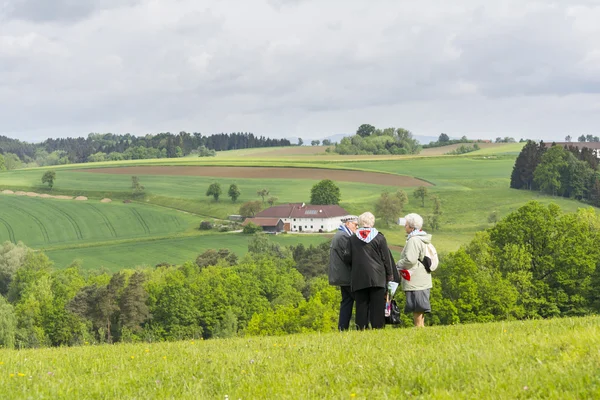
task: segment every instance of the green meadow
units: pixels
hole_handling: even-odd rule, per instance
[[[290,335],[279,337],[254,337],[146,344],[126,344],[36,349],[16,351],[0,350],[0,384],[4,398],[17,399],[102,399],[106,398],[135,399],[161,398],[198,399],[386,399],[413,398],[442,399],[591,399],[600,397],[600,317],[577,318],[431,327],[420,330],[388,328],[380,331],[352,331],[340,333]]]
[[[145,200],[126,204],[120,201],[131,197],[131,176],[126,174],[92,173],[76,170],[82,168],[99,168],[136,165],[277,166],[357,170],[418,177],[434,185],[427,190],[441,199],[443,212],[440,230],[433,232],[436,246],[440,252],[453,251],[471,239],[476,232],[492,226],[489,218],[494,212],[499,219],[532,199],[545,203],[554,202],[567,212],[587,205],[576,201],[542,195],[538,193],[509,189],[509,180],[516,156],[523,143],[497,145],[459,156],[344,156],[325,154],[323,148],[307,149],[292,148],[252,149],[221,152],[215,157],[108,162],[56,167],[57,177],[52,194],[85,195],[91,199],[87,202],[28,198],[0,195],[0,240],[21,240],[29,246],[45,250],[59,266],[67,265],[75,259],[82,259],[84,268],[104,267],[114,269],[167,262],[176,263],[191,260],[207,248],[226,247],[241,255],[245,250],[247,238],[240,234],[219,235],[215,231],[208,234],[195,230],[203,219],[226,219],[229,214],[237,214],[243,202],[261,199],[255,194],[259,189],[268,188],[278,203],[293,202],[309,202],[311,188],[318,180],[272,178],[254,179],[219,178],[196,176],[137,175],[146,189]],[[431,197],[426,198],[424,207],[412,194],[414,187],[400,188],[391,186],[338,181],[342,196],[341,206],[355,215],[373,208],[382,191],[406,190],[410,200],[404,211],[428,215],[432,209]],[[41,183],[41,176],[47,168],[35,168],[0,173],[0,189],[20,190],[50,193]],[[405,232],[398,226],[385,227],[379,222],[378,227],[384,232],[392,245],[403,246]],[[284,243],[317,243],[327,239],[322,236],[296,235],[283,239]],[[208,186],[215,181],[220,182],[224,193],[218,202],[204,195]],[[236,183],[242,192],[235,204],[225,195],[230,183]],[[116,200],[109,204],[101,204],[98,200],[105,197]]]

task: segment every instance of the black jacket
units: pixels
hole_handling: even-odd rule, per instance
[[[391,253],[387,245],[387,242],[383,234],[377,232],[377,235],[368,243],[353,235],[348,242],[345,259],[351,266],[351,290],[354,291],[372,287],[387,287],[387,276],[393,276],[393,270],[394,266],[391,257]]]
[[[351,281],[350,266],[344,260],[344,256],[350,236],[344,230],[338,230],[332,240],[330,248],[329,269],[329,284],[337,286],[350,286]]]

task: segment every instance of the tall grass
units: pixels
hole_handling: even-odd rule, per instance
[[[410,398],[446,399],[515,399],[522,398],[589,399],[600,397],[600,317],[495,323],[471,325],[401,329],[323,334],[310,334],[263,338],[246,338],[149,344],[125,344],[14,351],[0,350],[0,383],[3,399],[49,398],[76,399],[137,399],[160,398],[197,399],[387,399]]]

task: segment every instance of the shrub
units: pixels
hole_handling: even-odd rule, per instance
[[[243,231],[244,234],[252,234],[263,231],[262,230],[262,227],[259,226],[251,222],[244,226]]]
[[[213,228],[213,224],[209,221],[203,221],[200,223],[199,230],[210,230]]]

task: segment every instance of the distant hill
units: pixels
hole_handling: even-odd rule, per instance
[[[352,136],[356,133],[339,133],[341,134],[336,134],[321,138],[302,138],[304,142],[304,145],[310,145],[310,140],[318,140],[323,141],[321,140],[327,139],[334,143],[338,143],[345,137]],[[414,135],[413,137],[417,140],[422,144],[427,144],[433,141],[437,141],[438,136],[434,136]],[[289,140],[291,144],[296,144],[298,141],[298,137],[287,137],[283,139]],[[459,139],[457,138],[450,138],[453,139]]]

